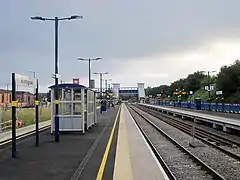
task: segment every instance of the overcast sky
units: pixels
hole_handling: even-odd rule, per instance
[[[240,56],[240,15],[239,10],[240,0],[203,0],[199,1],[187,0],[130,0],[80,0],[1,0],[0,11],[0,63],[1,68],[0,85],[4,88],[10,82],[11,72],[33,76],[28,70],[35,70],[40,81],[42,91],[46,91],[48,85],[53,84],[52,74],[54,70],[54,22],[31,21],[30,16],[56,17],[54,16],[65,17],[73,15],[82,15],[84,19],[60,22],[59,33],[59,50],[60,74],[63,81],[70,81],[74,77],[79,77],[81,84],[87,85],[88,67],[87,62],[78,62],[76,58],[103,57],[103,60],[92,64],[92,72],[107,72],[111,73],[103,78],[112,78],[114,82],[119,82],[123,86],[135,86],[139,82],[144,82],[146,86],[157,86],[161,84],[166,84],[199,70],[217,70],[223,65],[231,63]],[[92,75],[96,80],[96,85],[99,86],[98,76]]]

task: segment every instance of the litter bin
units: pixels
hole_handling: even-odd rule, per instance
[[[201,110],[201,99],[200,98],[196,98],[195,100],[196,108],[197,110]]]

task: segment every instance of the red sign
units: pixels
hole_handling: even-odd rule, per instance
[[[79,84],[79,78],[73,78],[73,84]]]

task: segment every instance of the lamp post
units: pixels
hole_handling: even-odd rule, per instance
[[[104,74],[108,74],[108,72],[97,72],[92,74],[96,74],[100,76],[100,101],[102,98],[102,79],[103,81],[102,77]]]
[[[210,100],[211,96],[210,83],[210,73],[213,73],[217,71],[199,71],[202,73],[207,73],[208,83],[208,93],[209,105],[209,109],[207,110],[211,111],[211,107]]]
[[[34,80],[36,77],[36,72],[31,70],[28,72],[31,72],[33,75]]]
[[[89,59],[85,58],[87,59],[83,58],[78,58],[79,61],[88,61],[88,69],[90,70],[88,70],[89,88],[91,88],[91,61],[95,61],[103,59],[99,57],[97,58],[87,58]]]
[[[54,133],[55,137],[55,142],[59,142],[59,108],[58,101],[59,97],[58,86],[58,80],[59,76],[58,67],[58,29],[59,21],[67,20],[82,19],[83,17],[84,16],[73,15],[73,16],[61,18],[57,17],[53,18],[46,18],[39,16],[31,17],[32,20],[50,21],[54,21],[55,23],[55,73],[53,77],[54,77],[55,81],[55,117],[55,129]]]
[[[108,83],[108,91],[110,91],[110,87],[111,83]],[[112,81],[112,79],[108,79],[108,82]]]
[[[110,91],[110,86],[108,90],[108,82],[112,80],[113,79],[105,79],[105,89],[106,95],[109,89]]]

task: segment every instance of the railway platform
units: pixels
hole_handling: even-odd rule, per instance
[[[22,136],[26,134],[31,133],[35,131],[35,124],[31,125],[17,129],[16,132],[17,137]],[[9,140],[9,142],[11,141],[12,133],[10,130],[5,132],[0,133],[0,145],[2,144],[1,142],[7,143]],[[44,129],[50,127],[50,123],[51,123],[49,119],[48,121],[44,121],[39,123],[39,130]]]
[[[122,179],[127,180],[133,179],[134,180],[159,179],[157,180],[167,180],[168,178],[162,167],[153,153],[150,147],[146,141],[138,127],[129,112],[125,104],[122,105],[120,120],[119,125],[118,138],[116,154],[113,179],[122,180]]]
[[[94,127],[84,134],[74,133],[65,133],[60,136],[60,142],[54,142],[54,137],[50,133],[50,128],[40,134],[40,143],[39,147],[35,147],[35,137],[31,136],[18,140],[17,148],[18,157],[17,159],[11,158],[11,148],[4,147],[4,149],[0,147],[0,167],[1,171],[0,176],[0,180],[36,180],[40,179],[51,180],[56,179],[60,180],[73,179],[96,179],[96,175],[98,171],[99,165],[101,163],[102,155],[104,151],[112,128],[118,111],[118,107],[110,109],[107,113],[98,114],[98,124]],[[113,173],[111,169],[104,175],[111,177]],[[112,161],[111,156],[109,156],[109,161]]]
[[[224,118],[238,119],[240,118],[240,114],[235,113],[223,112],[212,111],[204,110],[199,110],[190,108],[178,107],[171,106],[161,105],[153,104],[151,105],[156,105],[158,106],[170,108],[182,110],[187,111],[200,113],[210,115],[217,116],[226,117]]]
[[[50,133],[50,129],[41,132],[40,139],[40,146],[35,148],[35,139],[33,135],[18,141],[18,159],[11,158],[11,148],[0,150],[0,180],[13,180],[17,179],[32,180],[44,179],[73,180],[79,179],[84,180],[104,179],[127,180],[136,180],[155,179],[164,180],[168,178],[134,121],[125,104],[123,104],[98,115],[98,124],[94,127],[84,134],[72,133],[65,133],[61,135],[59,143],[54,142],[54,138]]]
[[[152,109],[174,115],[180,116],[183,118],[189,118],[196,122],[203,122],[212,124],[212,127],[218,129],[222,129],[223,131],[240,130],[240,122],[238,117],[236,117],[240,115],[235,115],[234,117],[234,114],[230,115],[230,114],[223,115],[223,113],[213,113],[205,111],[190,110],[179,108],[170,107],[155,105],[141,103],[138,105],[143,106]]]

